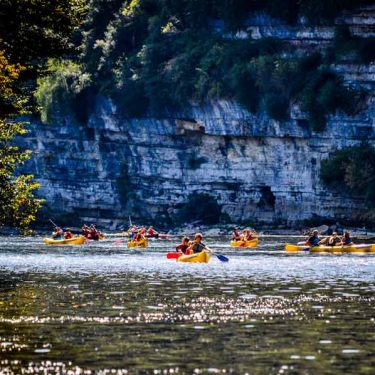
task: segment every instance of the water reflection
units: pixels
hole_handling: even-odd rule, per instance
[[[375,257],[371,255],[346,254],[339,256],[331,255],[285,254],[281,246],[292,239],[272,239],[259,247],[258,251],[229,249],[226,239],[209,239],[213,247],[230,258],[229,264],[213,258],[209,264],[185,264],[166,259],[164,254],[171,249],[171,241],[156,241],[148,251],[127,250],[123,244],[116,246],[109,240],[82,247],[47,247],[40,244],[40,239],[15,238],[4,238],[0,255],[0,360],[3,373],[103,373],[239,373],[263,374],[372,373],[375,364],[374,291]]]

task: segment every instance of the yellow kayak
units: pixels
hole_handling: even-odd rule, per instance
[[[347,246],[326,246],[322,245],[318,246],[310,247],[306,245],[298,245],[288,244],[284,247],[286,251],[289,252],[308,251],[312,253],[322,253],[326,252],[331,253],[362,253],[375,252],[375,250],[371,244],[362,244]]]
[[[135,247],[142,248],[147,248],[148,244],[148,240],[146,238],[139,241],[128,241],[127,246],[129,248]]]
[[[182,262],[201,263],[207,263],[209,262],[211,257],[211,253],[207,251],[201,251],[203,252],[196,253],[189,255],[184,255],[180,256],[177,260],[178,262]]]
[[[260,239],[256,238],[248,241],[231,241],[230,244],[233,247],[237,247],[248,248],[257,247]]]
[[[83,236],[79,236],[69,239],[65,239],[57,240],[49,238],[46,238],[43,240],[45,244],[50,245],[80,245],[84,243],[85,242],[85,238]]]

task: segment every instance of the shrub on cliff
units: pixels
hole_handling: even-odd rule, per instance
[[[338,63],[344,58],[349,58],[355,62],[358,62],[364,64],[368,64],[375,60],[375,37],[362,38],[351,34],[350,30],[346,25],[341,27],[336,27],[335,33],[334,44],[334,49],[335,59]]]
[[[328,159],[322,161],[320,175],[324,183],[331,188],[340,191],[348,193],[355,197],[364,199],[369,206],[375,207],[375,148],[366,142],[360,145],[341,149],[333,152]]]
[[[324,129],[326,123],[326,119],[329,114],[334,113],[338,110],[340,110],[350,115],[354,113],[357,106],[357,95],[353,93],[351,89],[345,87],[339,77],[328,69],[323,67],[324,68],[309,72],[306,76],[306,82],[300,93],[298,95],[301,105],[302,110],[308,113],[311,126],[315,131],[320,131]]]
[[[50,59],[48,63],[48,68],[46,74],[42,77],[38,78],[37,83],[37,89],[35,92],[35,97],[40,108],[41,120],[46,123],[51,123],[55,117],[61,117],[75,111],[77,118],[83,121],[86,118],[83,112],[85,110],[90,109],[90,104],[85,100],[90,82],[90,78],[88,74],[82,72],[82,68],[77,64],[69,60],[62,60]],[[79,106],[74,104],[79,100],[83,100],[85,106]]]

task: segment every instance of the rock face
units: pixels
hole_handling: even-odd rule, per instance
[[[69,118],[63,118],[57,123],[49,125],[32,122],[29,135],[20,141],[21,146],[34,150],[33,158],[25,167],[26,171],[35,175],[42,185],[40,192],[53,216],[66,215],[88,222],[98,221],[113,229],[127,222],[128,215],[143,221],[152,221],[155,225],[172,224],[191,194],[203,192],[216,198],[222,210],[234,222],[274,223],[293,224],[316,215],[341,219],[350,217],[358,211],[365,209],[363,202],[335,195],[324,187],[319,178],[320,163],[335,149],[357,144],[365,140],[375,144],[375,65],[353,65],[349,63],[332,66],[342,77],[346,84],[371,90],[367,109],[353,118],[338,112],[329,119],[326,131],[319,133],[311,132],[306,125],[306,119],[296,106],[291,108],[291,121],[284,123],[275,122],[262,114],[253,115],[234,102],[224,101],[207,103],[203,106],[188,105],[183,112],[170,114],[164,118],[123,119],[109,98],[98,97],[95,108],[86,126],[79,125]],[[252,37],[270,36],[287,39],[292,38],[296,48],[310,48],[311,44],[318,44],[333,37],[333,27],[285,30],[286,26],[257,25],[255,21],[248,30]],[[365,16],[361,13],[342,16],[337,22],[349,24],[357,34],[374,32],[374,9],[369,8]]]

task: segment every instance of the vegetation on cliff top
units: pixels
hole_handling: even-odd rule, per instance
[[[88,15],[83,27],[79,48],[80,54],[76,60],[79,64],[81,72],[72,71],[73,63],[50,63],[51,77],[39,81],[38,98],[40,104],[44,109],[44,119],[49,118],[53,109],[69,108],[81,122],[85,122],[96,94],[101,93],[114,99],[123,115],[137,117],[150,113],[154,116],[162,116],[164,111],[185,106],[190,101],[201,103],[207,100],[223,98],[236,100],[251,112],[265,111],[270,117],[280,121],[289,119],[290,103],[297,103],[308,115],[311,127],[318,131],[324,129],[327,115],[339,110],[352,114],[361,108],[361,95],[344,86],[339,77],[328,66],[350,48],[358,49],[358,56],[365,63],[375,58],[367,50],[374,41],[351,37],[351,44],[345,46],[340,31],[331,48],[332,53],[327,52],[324,56],[314,53],[309,57],[296,57],[290,46],[271,39],[254,40],[250,38],[236,38],[236,31],[246,30],[246,19],[251,15],[258,14],[265,19],[270,16],[291,24],[302,18],[308,23],[321,25],[330,24],[340,11],[353,8],[353,2],[348,0],[288,0],[287,4],[271,0],[209,0],[196,2],[192,0],[145,0],[113,1],[91,0]],[[367,0],[356,1],[356,6],[367,4]],[[69,81],[73,89],[65,85]]]

